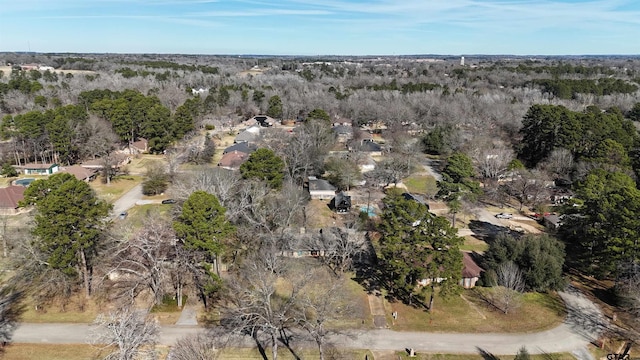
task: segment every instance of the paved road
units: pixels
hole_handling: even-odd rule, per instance
[[[413,348],[417,351],[436,353],[478,353],[479,349],[495,354],[515,354],[524,344],[530,353],[555,352],[571,352],[581,360],[593,360],[585,349],[587,344],[597,338],[600,331],[608,325],[605,319],[595,305],[573,288],[569,287],[566,291],[560,293],[567,306],[569,314],[565,322],[556,328],[538,333],[518,334],[502,334],[494,333],[472,334],[399,332],[386,329],[378,329],[351,333],[347,336],[337,337],[331,340],[339,347],[346,348],[381,350],[403,350],[407,348]],[[95,326],[84,324],[21,324],[14,334],[13,341],[17,343],[53,343],[57,344],[74,343],[87,343],[95,334]],[[200,331],[201,328],[193,326],[162,326],[160,344],[170,345],[183,336]],[[239,346],[252,346],[251,342],[246,341]]]
[[[436,165],[433,160],[425,157],[420,160],[420,162],[423,167],[425,172],[429,175],[435,178],[436,181],[441,181],[442,179],[442,175],[435,170],[434,167]]]
[[[141,201],[143,197],[142,190],[142,184],[138,184],[114,202],[113,207],[111,218],[114,219],[121,213],[135,206],[137,202]]]

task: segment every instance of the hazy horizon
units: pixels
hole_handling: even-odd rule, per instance
[[[401,2],[390,0],[285,0],[278,2],[250,0],[131,0],[26,0],[18,2],[7,2],[0,7],[0,16],[5,30],[0,36],[0,50],[9,52],[159,54],[303,56],[407,56],[424,54],[534,56],[635,55],[639,53],[635,40],[640,36],[640,2],[629,0],[456,0],[445,1],[406,0]]]

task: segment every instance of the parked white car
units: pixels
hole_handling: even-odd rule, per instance
[[[511,219],[513,218],[513,214],[507,213],[499,213],[495,215],[495,216],[500,219]]]

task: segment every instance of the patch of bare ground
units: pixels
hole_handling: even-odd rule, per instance
[[[59,73],[84,74],[93,74],[97,73],[95,71],[87,70],[72,70],[56,69],[51,72],[53,72],[59,74]],[[13,71],[12,70],[11,66],[0,66],[0,71],[1,71],[5,74],[9,74]]]

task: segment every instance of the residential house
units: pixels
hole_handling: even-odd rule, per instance
[[[466,252],[463,252],[463,262],[462,277],[460,285],[467,289],[475,287],[476,283],[480,278],[481,274],[484,270],[475,262],[470,253]]]
[[[20,69],[23,71],[38,70],[40,65],[39,64],[31,63],[29,64],[24,64],[20,65]]]
[[[111,167],[117,169],[127,164],[131,161],[131,157],[123,152],[117,153],[111,153],[109,161],[112,164]],[[95,158],[97,159],[88,160],[81,163],[80,166],[87,169],[92,169],[99,170],[103,169],[105,163],[105,159],[101,158]]]
[[[561,218],[559,215],[555,214],[545,214],[543,218],[543,224],[548,228],[554,230],[558,229],[562,223]]]
[[[61,168],[60,172],[64,172],[69,173],[75,176],[79,180],[87,182],[91,181],[96,178],[97,173],[97,169],[87,168],[83,167],[79,165],[74,165],[70,166]]]
[[[24,175],[51,175],[58,172],[60,169],[58,164],[43,164],[29,163],[31,164],[26,164],[22,167]]]
[[[308,176],[308,190],[312,199],[319,199],[321,200],[332,199],[335,195],[336,188],[327,181],[322,179],[319,179],[314,176]]]
[[[406,192],[402,194],[403,198],[407,200],[412,200],[424,205],[427,205],[428,207],[428,204],[426,200],[423,196],[415,194],[409,193],[410,192]]]
[[[271,127],[275,125],[276,124],[276,120],[268,116],[264,115],[258,115],[253,117],[254,120],[262,127]]]
[[[27,187],[21,186],[12,185],[4,188],[0,188],[0,213],[5,215],[16,214],[18,211],[18,202],[24,199],[24,192]]]
[[[477,265],[477,264],[473,259],[470,253],[466,252],[462,252],[463,256],[462,263],[463,261],[462,275],[460,285],[467,289],[473,288],[476,284],[484,270]],[[423,279],[418,281],[418,285],[423,286],[429,286],[434,280],[437,284],[447,279],[443,278],[437,278],[435,279]]]
[[[350,211],[352,204],[351,200],[351,196],[348,195],[344,192],[338,192],[334,197],[331,202],[331,206],[336,212],[341,213],[346,213]]]
[[[227,154],[227,153],[235,151],[242,152],[247,154],[251,154],[253,152],[257,149],[257,146],[247,142],[241,142],[228,147],[223,151],[223,154]]]
[[[382,146],[371,140],[364,140],[357,142],[352,142],[349,147],[349,151],[358,151],[369,154],[371,156],[382,156]]]
[[[139,154],[146,153],[149,151],[149,147],[148,140],[143,138],[138,138],[138,140],[131,143],[130,145],[130,149],[131,153],[134,153]]]
[[[336,134],[337,140],[340,143],[345,143],[352,139],[354,134],[352,126],[347,124],[338,124],[333,126],[332,131]]]
[[[229,152],[223,155],[217,165],[222,168],[229,170],[238,170],[242,164],[248,159],[249,155],[246,153],[235,150],[236,151]]]
[[[375,160],[369,155],[364,155],[366,156],[361,156],[357,158],[356,163],[361,172],[362,173],[363,173],[375,170],[376,164]]]
[[[258,126],[251,126],[237,135],[234,140],[234,143],[250,142],[254,142],[259,137],[260,133],[260,127]]]

